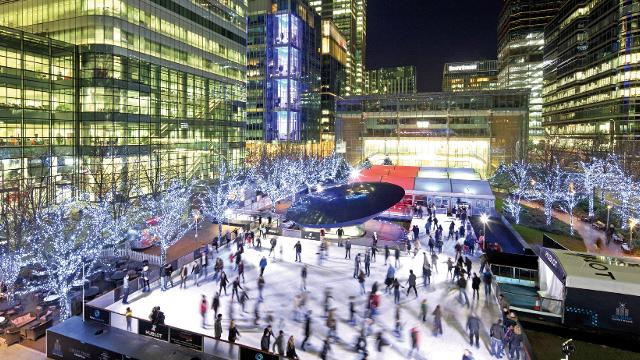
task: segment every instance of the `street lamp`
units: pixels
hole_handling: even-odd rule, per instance
[[[486,250],[486,241],[487,243],[486,236],[486,225],[489,219],[488,215],[485,213],[483,213],[480,217],[480,219],[483,224],[483,235],[482,233],[483,239],[483,250]]]
[[[637,223],[637,220],[635,219],[630,219],[629,237],[629,245],[632,249],[633,245],[632,237],[633,235],[633,229]]]
[[[573,237],[574,233],[573,220],[573,209],[575,198],[575,193],[574,186],[573,182],[570,182],[569,185],[569,190],[568,188],[570,199],[570,205],[571,209],[570,214],[570,233]]]
[[[605,234],[608,238],[608,234],[610,222],[610,211],[613,205],[609,204],[607,206],[607,216],[606,227]]]

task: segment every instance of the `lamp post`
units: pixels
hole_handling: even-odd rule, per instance
[[[483,239],[483,250],[487,251],[486,250],[486,225],[489,219],[488,215],[485,213],[483,213],[480,218],[482,223],[483,223],[483,235],[482,233]]]
[[[632,242],[633,236],[633,229],[637,223],[637,221],[636,219],[632,219],[630,220],[629,235],[629,244],[630,248],[633,248],[633,240]]]
[[[569,189],[568,189],[570,200],[570,233],[573,237],[574,234],[573,217],[573,209],[575,198],[575,192],[573,182],[569,182]]]
[[[605,235],[607,238],[607,240],[609,236],[608,231],[609,233],[610,217],[610,211],[613,205],[609,204],[607,206],[607,218],[605,231]]]

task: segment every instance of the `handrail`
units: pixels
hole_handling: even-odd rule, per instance
[[[523,360],[536,360],[535,356],[533,352],[533,348],[526,334],[524,327],[516,317],[516,324],[519,325],[522,330],[523,357]],[[491,285],[494,291],[492,292],[496,295],[496,299],[500,298],[502,292],[496,281],[493,281]],[[508,306],[509,305],[507,301]]]

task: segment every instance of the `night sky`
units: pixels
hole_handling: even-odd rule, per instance
[[[416,65],[417,71],[418,91],[441,91],[441,86],[443,65],[447,62],[483,59],[495,59],[497,51],[497,20],[502,1],[498,0],[368,0],[366,65],[368,69],[389,66]]]

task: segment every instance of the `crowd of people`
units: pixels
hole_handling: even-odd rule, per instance
[[[338,335],[339,313],[331,287],[324,289],[321,308],[316,310],[310,300],[307,279],[311,270],[302,257],[303,250],[318,253],[319,264],[329,256],[329,241],[322,232],[319,246],[309,242],[296,241],[292,249],[295,255],[290,261],[300,264],[300,287],[293,299],[292,320],[301,324],[302,339],[298,342],[290,329],[285,329],[281,318],[274,333],[275,318],[271,312],[261,318],[260,308],[265,299],[264,289],[277,274],[270,275],[267,270],[270,261],[276,260],[279,240],[276,236],[267,239],[267,231],[261,217],[256,234],[251,229],[228,231],[223,235],[215,237],[210,244],[203,247],[192,264],[182,266],[178,271],[180,289],[208,282],[216,282],[214,294],[201,296],[199,308],[203,329],[213,328],[215,337],[234,343],[241,337],[234,308],[238,306],[244,315],[249,300],[253,300],[253,326],[265,325],[259,348],[293,359],[298,359],[297,343],[301,352],[308,351],[310,340],[315,334],[321,334],[322,345],[313,347],[312,352],[322,359],[330,358],[335,343],[350,347],[362,360],[370,357],[368,342],[374,338],[373,350],[380,352],[407,334],[411,342],[407,358],[420,358],[421,326],[413,326],[405,333],[404,312],[411,312],[412,299],[418,299],[416,309],[423,324],[431,319],[430,334],[435,337],[443,336],[443,319],[447,317],[446,310],[439,304],[428,304],[423,292],[434,286],[433,275],[439,273],[438,264],[446,264],[447,271],[445,280],[457,291],[460,310],[480,301],[480,287],[484,288],[485,306],[494,306],[492,291],[493,278],[484,254],[478,250],[478,241],[463,210],[457,214],[458,223],[451,221],[445,237],[443,224],[429,208],[423,232],[417,225],[412,226],[408,237],[401,243],[386,242],[382,247],[384,256],[384,278],[372,279],[372,266],[379,251],[378,234],[374,233],[369,244],[355,247],[350,238],[344,238],[344,230],[338,230],[339,244],[344,253],[337,256],[353,263],[353,274],[359,295],[350,296],[343,317],[353,329],[357,329],[357,336],[352,343]],[[473,359],[473,347],[479,348],[479,336],[484,325],[490,336],[490,355],[500,359],[504,354],[510,359],[520,359],[522,343],[522,332],[513,315],[505,304],[503,317],[493,324],[483,325],[478,314],[484,307],[475,306],[469,314],[466,324],[469,340],[469,349],[461,349],[464,359]],[[267,255],[259,255],[254,293],[246,283],[244,257],[247,247],[262,253],[262,241],[269,244]],[[422,253],[422,269],[409,269],[409,277],[401,279],[398,275],[404,257],[415,258]],[[393,324],[388,324],[379,318],[381,302],[387,295],[393,302]],[[172,279],[173,267],[163,266],[161,286],[163,290],[175,286]],[[152,313],[153,321],[164,321],[164,315],[157,306]],[[224,315],[219,311],[223,302],[227,302],[228,314]],[[320,318],[327,330],[322,330],[314,324]],[[280,243],[279,254],[282,262],[283,247]],[[473,259],[478,259],[479,267],[475,270]],[[453,254],[443,254],[444,249],[453,250]],[[466,291],[471,283],[471,299]],[[226,316],[229,326],[224,326]],[[419,291],[419,275],[422,279]],[[122,303],[128,303],[126,295]],[[231,286],[230,296],[226,291]]]

